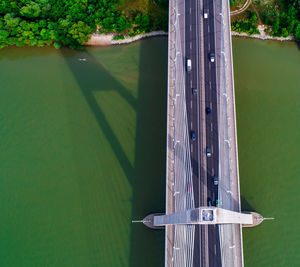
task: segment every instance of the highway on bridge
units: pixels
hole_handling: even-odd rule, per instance
[[[186,74],[186,93],[188,125],[190,135],[193,131],[196,136],[196,140],[191,140],[191,159],[193,174],[193,185],[194,191],[195,207],[205,206],[208,205],[208,199],[211,199],[212,205],[216,205],[218,194],[218,188],[213,181],[214,176],[218,177],[219,154],[218,147],[218,120],[216,68],[216,62],[217,58],[215,48],[214,11],[214,2],[207,0],[186,0],[185,5],[185,56],[192,61],[192,70]],[[206,226],[197,225],[195,229],[194,250],[194,255],[193,266],[221,266],[221,259],[219,235],[218,225]],[[212,157],[206,157],[206,148],[211,150]],[[204,9],[209,17],[203,19]],[[211,61],[211,56],[213,52],[214,62]]]
[[[166,219],[165,230],[166,235],[165,258],[165,266],[171,267],[192,266],[230,266],[239,267],[243,266],[242,233],[241,229],[242,224],[181,224],[181,216],[188,216],[188,210],[196,211],[198,207],[216,206],[229,211],[240,212],[240,199],[238,165],[234,87],[232,61],[229,8],[228,0],[169,0],[168,75],[168,105],[167,128],[166,193],[166,215],[159,220]],[[152,219],[144,221],[153,223],[155,216],[151,215]],[[195,216],[190,222],[195,222]],[[214,184],[214,177],[218,179]],[[170,222],[167,218],[173,218]]]

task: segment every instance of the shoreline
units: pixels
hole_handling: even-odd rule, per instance
[[[94,33],[89,40],[85,45],[88,46],[105,46],[116,45],[132,43],[133,42],[141,39],[146,38],[157,36],[167,36],[168,34],[167,32],[161,31],[151,31],[153,32],[143,34],[139,34],[133,37],[125,36],[125,39],[115,40],[113,40],[114,34],[104,34]]]
[[[157,36],[166,36],[169,34],[163,31],[153,31],[153,32],[142,34],[137,35],[133,37],[125,36],[125,39],[115,40],[113,40],[114,35],[113,33],[109,34],[104,34],[94,33],[91,37],[88,42],[83,45],[88,46],[105,46],[125,44],[131,43],[141,39],[146,38]],[[249,35],[246,33],[239,33],[235,31],[231,31],[231,36],[235,36],[242,37],[258,39],[263,40],[286,41],[294,41],[294,40],[293,36],[283,37],[273,37],[266,34],[264,30],[268,27],[264,25],[259,25],[258,28],[260,34],[257,34]]]
[[[261,34],[257,34],[249,35],[247,33],[243,32],[244,33],[239,33],[235,31],[231,31],[231,36],[234,36],[251,38],[263,40],[283,41],[294,41],[294,37],[290,35],[291,36],[285,37],[274,37],[267,34],[264,30],[268,28],[267,26],[263,25],[258,25],[258,27],[257,27],[260,33]]]

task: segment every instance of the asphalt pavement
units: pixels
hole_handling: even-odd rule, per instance
[[[198,1],[187,0],[185,3],[185,60],[191,59],[192,63],[192,68],[190,72],[186,72],[186,102],[189,131],[190,135],[195,132],[196,139],[191,141],[191,156],[193,175],[193,183],[195,207],[204,206],[208,205],[208,198],[212,199],[212,205],[216,205],[218,193],[218,186],[214,185],[213,180],[213,176],[218,177],[219,154],[218,133],[218,119],[216,66],[217,54],[215,50],[215,41],[216,39],[214,27],[214,2],[207,0],[196,0]],[[221,258],[218,226],[201,226],[197,225],[195,229],[193,266],[221,266]],[[206,157],[206,150],[207,146],[211,151],[212,157]],[[208,13],[208,18],[203,18],[203,9]],[[206,114],[205,110],[209,107],[211,111],[210,114]],[[215,61],[211,63],[211,56],[213,52]],[[205,127],[201,122],[201,120],[205,122]],[[202,45],[203,49],[199,49]],[[200,92],[204,89],[205,92]],[[204,99],[201,97],[205,95]]]

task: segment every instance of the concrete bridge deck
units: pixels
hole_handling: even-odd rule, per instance
[[[209,72],[204,65],[206,40],[203,14],[206,4],[205,0],[197,0],[195,5],[189,0],[169,0],[169,7],[168,100],[167,133],[166,198],[166,215],[194,208],[198,205],[205,204],[208,195],[207,188],[208,176],[206,170],[206,159],[203,150],[206,145],[205,129],[206,125],[204,115],[205,107],[202,103],[201,99],[205,99],[206,89],[205,73]],[[234,211],[240,212],[240,202],[237,145],[234,90],[230,28],[229,6],[227,0],[214,1],[213,10],[209,10],[209,16],[213,16],[213,28],[215,56],[216,86],[217,104],[217,117],[219,160],[219,188],[217,197],[219,201],[219,207]],[[206,245],[209,241],[210,235],[207,226],[201,229],[194,226],[182,225],[166,225],[165,266],[215,266],[209,263],[209,252]],[[185,62],[187,56],[191,56],[195,64],[191,70],[197,72],[197,85],[200,99],[198,113],[199,133],[198,155],[199,171],[199,189],[194,187],[197,183],[193,173],[191,160],[195,151],[190,150],[189,122],[189,107],[187,107],[188,87]],[[241,225],[222,225],[217,229],[220,242],[220,258],[223,266],[243,266],[243,260]],[[191,40],[190,46],[196,46],[194,54],[188,55],[188,40]],[[195,29],[195,35],[191,34]],[[193,245],[198,241],[198,245]]]

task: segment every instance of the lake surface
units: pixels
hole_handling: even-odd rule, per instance
[[[149,213],[165,211],[165,164],[167,57],[167,38],[156,38],[124,46],[105,48],[90,48],[81,52],[64,49],[58,51],[51,48],[12,48],[0,50],[0,100],[0,266],[164,266],[164,231],[150,231],[141,224],[131,224],[132,220],[141,219]],[[86,58],[86,62],[77,59]]]
[[[167,55],[167,38],[153,38],[128,45],[105,48],[88,48],[84,51],[57,50],[50,48],[11,48],[0,50],[0,266],[164,266],[164,232],[150,230],[139,224],[132,224],[131,220],[142,219],[147,213],[165,211],[165,155],[166,121]],[[298,250],[300,229],[297,222],[300,218],[298,210],[300,181],[299,162],[299,112],[299,52],[294,44],[244,39],[233,39],[233,45],[238,124],[239,158],[243,209],[256,210],[266,217],[275,217],[275,221],[266,221],[260,227],[243,230],[244,242],[245,266],[297,266],[300,261]],[[86,58],[86,62],[77,59]]]
[[[260,213],[265,217],[275,217],[274,221],[266,221],[257,228],[243,229],[245,267],[285,266],[300,266],[300,255],[299,251],[300,241],[300,214],[299,210],[300,196],[299,192],[300,184],[300,141],[300,55],[299,51],[294,43],[285,43],[234,38],[233,47],[237,111],[237,119],[239,154],[240,178],[243,210],[252,209]]]

